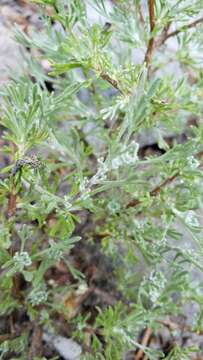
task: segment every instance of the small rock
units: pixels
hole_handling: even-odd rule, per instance
[[[14,71],[19,72],[19,66],[20,56],[19,45],[14,41],[13,37],[13,33],[3,25],[0,24],[0,50],[1,48],[0,55],[0,74],[1,72],[0,80],[0,84],[4,83],[9,80],[9,75],[10,71],[9,68],[13,70]]]
[[[47,333],[44,333],[43,336],[43,340],[53,346],[58,353],[65,359],[63,360],[79,360],[82,350],[80,345],[71,339],[60,336],[51,335]]]

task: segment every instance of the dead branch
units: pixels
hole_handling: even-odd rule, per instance
[[[144,335],[141,342],[142,347],[146,347],[147,346],[152,333],[152,332],[151,328],[147,327],[145,330]],[[141,348],[135,355],[135,360],[141,360],[143,356],[144,352],[143,348],[142,350]]]
[[[30,345],[28,358],[29,360],[33,360],[37,357],[41,357],[42,355],[42,336],[43,334],[42,327],[36,323],[34,326],[31,341],[31,345]]]

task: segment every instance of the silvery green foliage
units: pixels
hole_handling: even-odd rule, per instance
[[[46,291],[44,289],[36,288],[37,289],[33,289],[32,291],[29,295],[28,300],[32,305],[33,306],[39,305],[45,303],[47,301],[48,295]]]
[[[0,314],[7,319],[14,312],[23,311],[30,320],[41,327],[55,329],[56,313],[72,323],[73,333],[84,347],[84,359],[120,360],[123,354],[130,349],[142,349],[149,359],[165,358],[170,359],[190,358],[193,348],[175,346],[167,356],[158,350],[143,346],[138,342],[140,331],[150,327],[156,335],[165,316],[181,314],[185,304],[194,302],[199,306],[194,318],[194,332],[202,331],[203,298],[202,283],[203,260],[202,225],[203,184],[202,177],[203,128],[202,121],[203,70],[202,65],[202,1],[154,1],[155,26],[151,34],[147,3],[136,0],[119,0],[111,3],[103,0],[35,0],[43,17],[44,31],[27,34],[15,26],[15,39],[31,51],[24,54],[25,76],[12,81],[1,89],[0,123],[3,129],[4,146],[2,152],[10,162],[0,169],[0,261],[2,268],[0,279]],[[93,239],[99,239],[100,248],[114,268],[114,273],[107,275],[114,279],[121,298],[114,305],[105,303],[102,308],[93,308],[95,317],[89,326],[89,314],[79,313],[70,321],[63,303],[68,288],[76,292],[85,284],[86,290],[90,280],[72,266],[70,253],[80,239],[82,244]],[[5,341],[0,348],[3,357],[10,350],[27,359],[30,338],[23,333],[14,339]],[[52,268],[59,266],[61,261],[75,281],[61,286],[47,275]],[[142,140],[148,132],[155,139],[157,151],[145,153]],[[155,41],[149,64],[144,61],[151,37]],[[81,225],[83,213],[88,217],[88,227]],[[49,73],[43,68],[44,58],[49,63]],[[187,26],[200,18],[196,26]],[[194,271],[198,276],[194,283]],[[17,287],[19,279],[23,286]],[[87,344],[87,333],[91,335]],[[89,15],[95,13],[95,20]]]
[[[16,252],[14,256],[13,257],[14,262],[14,266],[21,271],[24,267],[29,266],[33,263],[32,262],[30,258],[28,253],[26,252],[20,252],[22,253]]]

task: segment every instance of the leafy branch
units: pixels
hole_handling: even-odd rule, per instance
[[[168,33],[168,30],[158,39],[156,43],[156,47],[157,47],[164,44],[169,38],[176,36],[180,33],[197,26],[199,24],[203,23],[203,17],[202,17],[198,19],[177,29],[173,31]]]
[[[148,0],[147,17],[140,1],[114,1],[109,12],[105,0],[88,0],[88,6],[81,0],[58,1],[50,0],[37,0],[42,12],[49,6],[43,31],[32,32],[32,37],[20,30],[16,31],[16,38],[26,48],[31,49],[25,60],[26,74],[1,89],[0,123],[3,130],[1,163],[0,198],[0,264],[3,270],[0,275],[0,315],[3,319],[2,331],[5,335],[0,336],[0,357],[11,355],[27,359],[47,357],[43,342],[44,331],[51,329],[59,336],[68,322],[70,336],[77,340],[84,352],[82,358],[90,360],[97,358],[119,360],[126,350],[136,346],[135,360],[146,357],[152,360],[164,357],[161,349],[151,349],[151,336],[156,339],[159,325],[173,328],[165,319],[170,315],[182,313],[184,304],[192,301],[199,305],[199,314],[195,314],[194,329],[202,333],[203,298],[197,285],[192,283],[192,270],[195,266],[202,272],[202,229],[199,222],[199,212],[203,199],[202,167],[203,129],[201,120],[203,84],[201,70],[194,65],[200,59],[196,52],[190,62],[189,52],[195,43],[195,50],[202,48],[202,39],[198,31],[178,42],[177,63],[186,58],[188,68],[197,78],[195,86],[188,83],[183,65],[176,80],[168,50],[160,56],[161,45],[174,36],[203,22],[202,17],[179,28],[188,14],[198,14],[199,0],[192,4],[185,0],[174,2],[173,7],[169,2]],[[104,26],[95,20],[91,23],[88,13],[92,7],[107,21]],[[187,248],[179,244],[187,229],[190,237]],[[145,49],[143,65],[135,55],[135,49]],[[185,347],[179,350],[176,359],[180,359],[181,350],[189,352]],[[43,159],[43,167],[38,158],[38,153]],[[4,326],[11,318],[10,327]]]
[[[149,193],[151,197],[154,197],[160,194],[161,191],[164,187],[173,182],[173,180],[175,180],[179,174],[179,172],[176,172],[175,174],[167,178],[161,183],[158,185],[153,189]],[[135,207],[141,204],[141,202],[138,198],[137,200],[133,200],[128,203],[126,207],[127,208]]]

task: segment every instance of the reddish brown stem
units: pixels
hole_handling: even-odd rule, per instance
[[[178,173],[175,173],[173,176],[169,177],[162,182],[161,184],[156,187],[150,192],[150,196],[155,196],[160,193],[161,189],[166,186],[166,185],[170,183],[177,177]]]
[[[31,343],[29,351],[28,358],[29,360],[33,360],[37,357],[41,357],[42,355],[42,347],[43,349],[42,342],[42,337],[43,333],[42,328],[40,325],[36,324],[35,323],[31,340]]]
[[[150,31],[153,32],[155,24],[154,9],[154,0],[148,0],[149,13],[150,19]]]
[[[194,27],[203,22],[203,17],[202,17],[198,19],[177,29],[169,33],[167,33],[166,32],[165,37],[163,37],[160,41],[159,39],[158,45],[163,45],[166,41],[168,39],[171,37],[173,37],[177,35],[185,30],[190,29]]]
[[[9,220],[15,213],[16,207],[16,194],[15,194],[12,192],[10,192],[8,197],[8,201],[7,216]]]
[[[151,337],[152,332],[151,328],[147,327],[145,330],[144,335],[142,339],[141,344],[144,348],[145,347],[148,345],[150,337]],[[141,348],[135,355],[135,360],[141,360],[143,356],[144,352],[143,348],[142,350]]]
[[[21,303],[23,302],[23,296],[21,292],[21,283],[22,285],[21,280],[22,282],[21,274],[19,273],[17,273],[13,275],[12,280],[13,285],[12,288],[12,296],[16,299]]]
[[[168,32],[170,28],[171,24],[171,22],[169,22],[163,29],[163,30],[161,34],[155,42],[154,46],[157,48],[162,45],[165,41],[166,37],[168,36]]]
[[[156,196],[161,192],[162,188],[166,186],[166,185],[170,183],[178,176],[178,172],[173,175],[174,176],[169,177],[166,179],[160,184],[154,188],[154,189],[150,191],[150,196],[154,197],[155,196]],[[131,201],[127,204],[126,208],[134,207],[138,206],[141,202],[141,201],[137,199],[136,201],[136,199]]]
[[[145,56],[145,60],[144,60],[148,68],[151,61],[154,44],[154,37],[152,35],[153,29],[154,31],[155,24],[154,7],[154,0],[148,0],[149,17],[150,23],[150,38],[148,44],[147,50]]]

